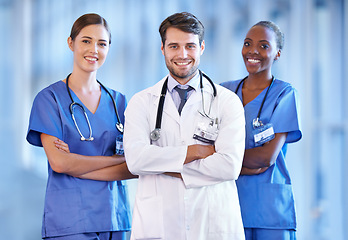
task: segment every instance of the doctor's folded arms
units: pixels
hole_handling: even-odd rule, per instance
[[[194,15],[184,12],[171,15],[161,23],[159,30],[162,42],[161,48],[169,74],[156,84],[134,95],[130,101],[125,112],[124,146],[126,161],[130,171],[139,177],[133,214],[131,239],[199,240],[244,240],[244,233],[236,185],[235,181],[241,172],[245,141],[245,122],[243,106],[237,95],[227,89],[213,83],[208,76],[199,70],[200,58],[205,49],[204,34],[204,26]]]
[[[131,217],[128,196],[127,184],[121,180],[136,178],[128,170],[123,153],[122,141],[123,135],[124,110],[126,106],[126,100],[124,95],[101,84],[96,78],[97,70],[104,64],[111,42],[111,35],[106,20],[97,14],[85,14],[76,20],[72,27],[70,36],[67,41],[74,57],[73,71],[65,79],[52,84],[39,92],[35,98],[31,112],[27,136],[27,140],[30,144],[44,148],[48,161],[48,173],[42,229],[42,238],[60,240],[77,240],[103,239],[122,240],[126,239],[126,233],[131,227]]]

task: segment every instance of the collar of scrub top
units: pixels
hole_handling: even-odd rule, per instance
[[[273,86],[274,80],[275,79],[273,75],[272,76],[271,82],[267,90],[260,107],[258,113],[257,118],[253,120],[253,126],[255,127],[259,127],[263,125],[261,121],[259,120],[260,118],[261,113],[264,103],[271,88]],[[242,83],[246,80],[248,76],[244,78],[239,82],[236,89],[235,92],[237,94],[238,91]]]

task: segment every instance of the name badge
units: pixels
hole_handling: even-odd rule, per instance
[[[123,142],[123,135],[118,135],[116,138],[116,148],[115,146],[116,150],[115,153],[118,155],[124,155]]]
[[[260,127],[254,129],[253,131],[255,146],[260,146],[267,142],[268,142],[274,138],[275,136],[273,127],[272,123],[269,123],[265,125],[261,125]]]
[[[198,124],[195,130],[195,132],[193,136],[193,138],[202,142],[210,144],[214,144],[216,139],[218,135],[218,119],[213,120],[209,118],[203,118]]]

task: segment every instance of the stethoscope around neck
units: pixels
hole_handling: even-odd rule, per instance
[[[71,72],[66,78],[66,85],[69,96],[71,100],[71,104],[69,105],[69,109],[74,123],[77,130],[80,136],[80,140],[83,141],[92,141],[95,139],[92,135],[92,128],[88,117],[84,107],[80,104],[74,101],[71,94],[69,87],[69,78],[71,74]],[[74,113],[74,108],[76,107],[80,107],[83,111],[89,130],[89,136],[88,138],[84,137],[79,128],[76,121]],[[116,128],[122,135],[124,130],[123,125],[120,120],[115,101],[111,94],[102,83],[97,80],[97,81],[100,85],[108,94],[112,100],[117,119]]]
[[[164,82],[161,92],[159,103],[157,111],[156,122],[155,128],[150,134],[150,138],[152,141],[156,141],[160,138],[161,124],[163,111],[165,98],[168,86],[168,76]],[[205,111],[204,105],[203,90],[203,77],[207,79],[211,85],[213,89],[213,97],[215,98],[217,94],[217,91],[215,86],[212,80],[205,74],[199,70],[200,78],[200,86],[202,98],[202,104],[203,112],[198,112],[203,116],[212,119]]]
[[[260,119],[261,112],[265,101],[270,90],[274,82],[274,76],[272,76],[271,82],[267,90],[260,107],[258,113],[257,118],[253,120],[252,124],[254,128],[257,128],[263,125],[262,121]],[[245,78],[240,81],[236,88],[235,93],[237,94],[238,91],[241,85],[247,78],[246,76]]]

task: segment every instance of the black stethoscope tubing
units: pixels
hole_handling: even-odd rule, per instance
[[[155,128],[150,134],[150,139],[154,141],[158,140],[160,137],[161,122],[162,118],[163,111],[165,98],[168,86],[168,77],[167,77],[162,87],[159,103],[157,111],[156,121]],[[203,77],[207,79],[211,85],[213,89],[213,95],[215,99],[217,92],[216,88],[212,80],[204,73],[199,70],[200,78],[200,88],[202,92],[203,86]],[[203,104],[203,111],[204,109],[204,102]]]
[[[94,139],[92,136],[92,129],[86,112],[84,107],[80,104],[74,101],[71,94],[69,86],[69,78],[71,74],[71,72],[66,78],[66,85],[69,96],[71,100],[71,104],[69,105],[69,109],[76,127],[81,137],[81,141],[82,140],[92,141]],[[80,107],[83,111],[89,127],[90,135],[87,139],[83,137],[78,127],[73,113],[73,109],[74,105],[76,105]],[[105,90],[112,100],[117,119],[116,127],[118,131],[122,134],[123,134],[124,128],[122,123],[121,123],[117,108],[116,103],[112,95],[111,94],[103,84],[98,80],[97,81],[104,90]]]
[[[274,82],[274,76],[272,76],[272,79],[270,84],[267,90],[260,107],[258,113],[256,120],[257,122],[260,118],[261,112],[265,101],[270,90]],[[241,85],[247,78],[248,77],[246,77],[242,79],[237,86],[236,90],[235,91],[236,95]]]

